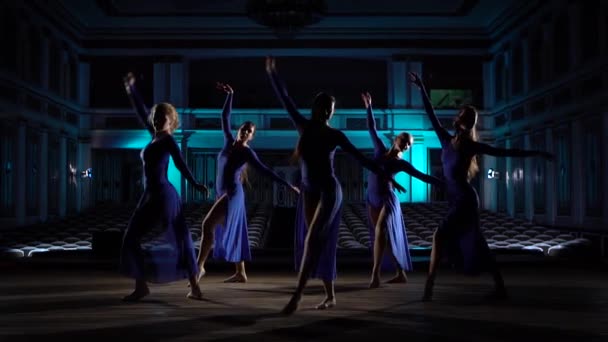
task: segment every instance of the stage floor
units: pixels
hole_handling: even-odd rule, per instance
[[[320,312],[312,308],[324,297],[320,281],[311,281],[299,311],[289,318],[276,315],[287,301],[295,283],[295,274],[288,272],[274,273],[255,270],[249,274],[250,282],[246,284],[225,284],[221,281],[230,274],[229,270],[214,272],[203,280],[204,301],[186,300],[187,286],[185,281],[164,285],[151,285],[151,295],[139,303],[121,303],[120,298],[131,291],[132,282],[109,270],[63,269],[57,266],[40,268],[17,267],[11,264],[2,264],[0,286],[0,341],[43,341],[52,337],[77,341],[192,341],[211,340],[262,341],[369,341],[373,339],[412,341],[608,341],[608,274],[604,268],[596,267],[583,270],[578,266],[511,266],[503,269],[511,299],[499,302],[483,299],[492,289],[489,277],[468,278],[447,270],[438,276],[434,302],[426,303],[420,301],[425,275],[423,271],[412,273],[408,284],[386,284],[379,289],[367,290],[368,273],[359,271],[341,272],[337,284],[338,307]]]

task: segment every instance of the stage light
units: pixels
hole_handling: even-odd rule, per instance
[[[88,168],[88,169],[81,171],[81,178],[92,178],[92,168]]]
[[[487,178],[490,179],[499,179],[499,172],[493,169],[494,168],[489,168],[487,174]]]

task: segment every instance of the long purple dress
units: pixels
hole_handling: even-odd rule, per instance
[[[310,120],[300,114],[276,73],[271,73],[270,78],[275,92],[290,116],[300,135],[299,145],[301,177],[301,194],[298,200],[295,227],[295,268],[300,270],[308,227],[306,220],[305,207],[306,199],[314,203],[320,203],[317,219],[322,223],[322,227],[313,238],[323,242],[323,247],[319,255],[311,256],[313,261],[312,272],[309,277],[321,279],[325,281],[332,281],[337,278],[336,265],[336,254],[342,199],[342,192],[340,184],[334,173],[333,160],[336,148],[339,146],[354,157],[364,166],[374,172],[383,172],[373,161],[368,159],[355,148],[341,131],[330,127],[324,123]]]
[[[124,233],[120,264],[120,271],[129,277],[155,282],[168,282],[196,275],[198,271],[191,235],[182,212],[181,200],[176,190],[167,177],[169,157],[173,158],[176,167],[189,182],[197,184],[183,159],[178,146],[172,135],[168,134],[155,138],[145,146],[140,155],[144,166],[145,189]],[[163,237],[169,250],[161,254],[152,252],[144,253],[141,247],[141,238],[159,224],[163,230]],[[154,136],[154,130],[147,118],[149,112],[134,86],[129,86],[129,95],[138,117],[152,136]]]
[[[465,274],[475,275],[483,271],[489,271],[495,264],[494,257],[480,229],[479,212],[479,200],[477,192],[469,182],[467,175],[471,159],[476,155],[483,154],[505,157],[526,157],[537,156],[539,152],[516,149],[502,149],[493,147],[489,145],[466,139],[461,140],[459,146],[455,147],[452,141],[454,137],[442,126],[435,113],[425,88],[421,87],[422,96],[426,112],[439,139],[442,147],[442,162],[448,197],[448,212],[445,219],[438,229],[441,236],[441,243],[445,244],[447,256],[450,262],[463,270]]]
[[[234,144],[235,140],[230,130],[230,120],[232,100],[232,94],[228,94],[224,106],[222,114],[222,128],[224,135],[224,145],[217,158],[216,191],[217,199],[225,194],[227,198],[227,208],[225,224],[216,225],[213,257],[231,262],[250,261],[251,257],[249,242],[244,190],[240,177],[245,164],[248,163],[277,182],[289,187],[291,185],[262,163],[252,149],[246,146],[238,146]]]
[[[366,201],[368,205],[376,210],[380,210],[384,205],[385,211],[386,232],[391,247],[393,259],[397,262],[401,269],[408,271],[412,271],[412,264],[409,249],[405,223],[399,201],[395,193],[391,184],[387,181],[382,179],[375,174],[370,173],[368,177],[368,184]],[[368,130],[374,146],[374,160],[381,165],[384,170],[392,176],[402,171],[425,182],[437,185],[443,184],[438,178],[424,174],[416,169],[408,162],[402,159],[386,158],[387,149],[377,134],[375,121],[371,104],[367,110],[367,122]],[[375,238],[375,227],[372,223],[371,218],[368,218],[368,223],[370,234],[371,245],[373,250]],[[393,269],[391,260],[388,258],[384,258],[382,264],[382,268],[386,270]]]

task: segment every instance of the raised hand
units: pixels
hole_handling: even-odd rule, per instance
[[[129,72],[124,78],[123,76],[123,81],[126,87],[127,86],[133,86],[135,83],[135,77],[133,73],[131,72]]]
[[[372,100],[371,96],[369,92],[364,92],[366,93],[362,93],[361,96],[364,103],[365,108],[367,109],[371,106],[372,102]]]
[[[420,88],[422,88],[423,84],[423,83],[419,75],[420,74],[418,74],[414,72],[410,72],[408,73],[410,81]]]
[[[276,72],[276,65],[274,57],[268,56],[266,58],[266,72],[270,74],[271,73]]]
[[[298,194],[299,196],[300,192],[300,189],[296,186],[292,185],[291,187],[291,191],[292,190]]]
[[[216,82],[216,87],[217,89],[225,92],[228,94],[233,94],[234,92],[232,88],[229,84],[222,83],[220,82]]]

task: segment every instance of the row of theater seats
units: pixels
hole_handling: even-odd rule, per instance
[[[536,253],[554,256],[565,255],[590,248],[591,241],[584,238],[577,238],[575,234],[550,228],[520,219],[510,217],[504,214],[481,210],[480,223],[482,231],[491,249],[500,251],[504,250],[519,251],[529,253]],[[440,225],[447,210],[447,203],[410,203],[401,205],[406,227],[410,249],[431,248],[434,230]],[[370,238],[367,225],[367,210],[364,204],[345,204],[343,212],[343,218],[348,224],[354,239],[366,248],[370,246]]]
[[[51,251],[91,251],[94,234],[104,232],[119,234],[124,230],[134,207],[105,204],[79,215],[59,221],[0,231],[0,254],[19,257],[30,256]],[[519,219],[515,219],[502,214],[482,210],[481,215],[482,230],[491,248],[495,250],[506,250],[538,253],[548,255],[562,255],[589,247],[590,242],[588,239],[576,238],[575,234],[552,229]],[[440,223],[447,209],[446,203],[408,203],[401,206],[405,218],[410,249],[427,249],[431,247],[433,233]],[[339,232],[338,245],[340,249],[368,249],[370,245],[370,236],[367,224],[367,209],[363,203],[346,203],[343,207]],[[249,228],[250,247],[264,250],[268,234],[268,223],[272,213],[271,204],[253,203],[247,209]],[[203,217],[210,208],[210,204],[185,206],[184,213],[196,247],[200,244]],[[163,250],[168,246],[157,238],[159,231],[154,231],[144,236],[143,247],[153,250]]]

